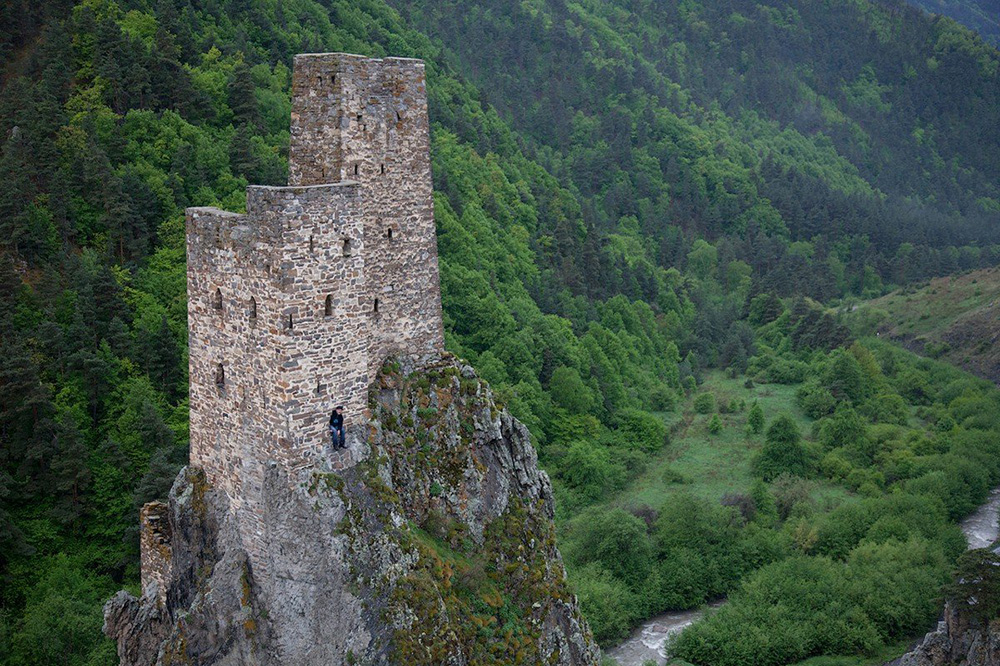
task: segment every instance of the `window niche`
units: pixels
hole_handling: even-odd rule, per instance
[[[257,323],[257,303],[254,297],[251,296],[249,304],[249,322],[251,327],[255,327]]]
[[[225,372],[223,363],[217,363],[215,371],[215,381],[216,387],[219,392],[224,392],[225,388]]]
[[[325,297],[324,308],[324,317],[328,318],[332,316],[333,312],[332,307],[332,295],[328,295]]]
[[[213,309],[221,313],[223,306],[223,301],[222,296],[221,289],[217,288],[213,296]]]
[[[352,256],[353,252],[353,246],[352,242],[350,238],[344,238],[342,246],[342,257],[348,257]]]

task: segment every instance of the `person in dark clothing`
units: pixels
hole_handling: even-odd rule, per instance
[[[329,426],[332,440],[333,448],[336,449],[345,447],[344,428],[343,421],[342,406],[337,406],[330,415]]]

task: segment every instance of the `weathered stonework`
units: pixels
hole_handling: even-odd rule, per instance
[[[343,54],[305,54],[295,57],[289,187],[248,187],[245,216],[205,207],[187,210],[191,463],[205,470],[210,483],[226,491],[243,527],[247,550],[259,568],[266,567],[257,556],[264,547],[259,504],[265,465],[272,461],[288,471],[316,465],[329,449],[328,417],[334,406],[343,405],[350,453],[336,455],[332,465],[339,468],[363,455],[359,425],[367,422],[366,389],[388,354],[435,358],[444,350],[431,185],[428,124],[423,62],[404,59],[373,59]]]
[[[151,583],[156,585],[158,598],[161,603],[166,602],[166,581],[170,576],[172,560],[171,543],[171,532],[168,506],[162,502],[151,502],[144,505],[140,512],[140,540],[141,586],[145,591]]]
[[[537,462],[527,429],[495,402],[488,386],[444,351],[431,189],[427,111],[422,62],[400,59],[377,60],[340,54],[297,56],[294,75],[289,187],[248,187],[246,215],[199,207],[187,211],[191,465],[179,473],[166,504],[151,502],[141,512],[142,596],[120,592],[105,605],[105,633],[116,641],[122,666],[189,664],[244,666],[504,664],[513,650],[522,663],[556,666],[596,666],[601,656],[568,585],[555,541],[552,488]],[[327,427],[330,410],[344,404],[348,451],[331,452]],[[501,615],[519,618],[515,627],[502,629]]]

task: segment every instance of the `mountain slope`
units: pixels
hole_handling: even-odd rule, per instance
[[[1000,331],[997,325],[1000,302],[1000,270],[992,268],[946,277],[936,278],[926,283],[894,291],[882,297],[858,304],[855,315],[867,328],[900,343],[916,353],[942,359],[996,383],[1000,381],[1000,347],[995,343]]]
[[[911,4],[921,8],[928,12],[948,17],[978,32],[984,40],[991,43],[995,46],[1000,46],[1000,4],[993,0],[910,0]]]
[[[613,228],[623,216],[636,216],[643,233],[668,247],[677,226],[712,236],[755,228],[814,244],[817,259],[830,252],[829,244],[853,242],[878,272],[894,279],[896,249],[905,241],[918,247],[905,266],[914,276],[941,273],[939,246],[996,243],[1000,212],[997,186],[1000,101],[997,51],[952,22],[936,21],[901,3],[812,2],[724,3],[563,2],[556,0],[522,3],[501,0],[435,5],[392,0],[408,21],[436,39],[448,61],[480,86],[490,103],[531,139],[532,153],[584,197],[586,214],[602,229]],[[762,273],[774,269],[753,254],[735,252]],[[829,280],[827,267],[816,261],[812,271],[818,286]],[[796,279],[795,289],[822,289]]]
[[[886,284],[998,263],[995,54],[967,32],[894,3],[582,2],[424,4],[373,0],[63,0],[1,9],[0,182],[0,651],[17,664],[113,662],[111,643],[99,640],[100,603],[124,583],[138,593],[136,514],[142,503],[165,495],[187,453],[183,209],[194,204],[240,210],[246,183],[283,183],[287,170],[289,64],[296,51],[337,51],[423,57],[427,62],[446,346],[472,363],[514,415],[528,426],[553,485],[559,519],[571,519],[643,474],[652,453],[669,445],[658,414],[690,398],[711,367],[787,379],[809,367],[812,354],[846,342],[835,320],[775,296],[880,295]],[[648,615],[694,596],[668,594],[687,576],[683,546],[657,553],[665,580],[649,595],[642,560],[585,562],[570,572],[598,615],[606,602],[616,609],[602,636],[611,640]],[[854,481],[868,493],[890,493],[899,479],[870,471],[864,457]],[[981,487],[938,475],[924,482],[945,497],[976,497]],[[593,524],[640,545],[648,527],[618,519]],[[786,337],[758,325],[779,314],[796,323]],[[966,463],[959,445],[942,467]],[[704,545],[707,562],[721,557],[715,541]],[[928,451],[913,444],[922,466]]]

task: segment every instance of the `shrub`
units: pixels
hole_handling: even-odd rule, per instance
[[[707,426],[708,430],[711,434],[719,434],[723,429],[723,424],[718,414],[712,415],[712,417]]]
[[[755,518],[757,509],[755,499],[747,494],[726,492],[721,499],[721,505],[723,506],[736,508],[739,512],[744,522],[747,523],[751,521]]]
[[[810,418],[818,419],[830,414],[834,411],[837,405],[837,401],[831,393],[825,388],[815,383],[808,383],[803,385],[797,390],[796,395],[797,402],[800,407]]]
[[[763,430],[765,423],[765,419],[763,411],[759,404],[755,401],[751,407],[747,417],[747,426],[749,431],[753,434],[760,434]]]
[[[590,499],[597,499],[604,495],[607,491],[624,483],[626,476],[625,467],[617,460],[612,459],[608,450],[593,442],[584,441],[571,443],[560,467],[560,476],[569,484]]]
[[[625,441],[630,445],[648,452],[656,451],[667,443],[668,433],[666,425],[662,419],[650,413],[633,409],[628,409],[620,411],[618,428],[615,433],[616,440]]]
[[[808,456],[805,448],[801,442],[801,437],[795,422],[785,414],[775,419],[768,428],[764,445],[752,462],[754,473],[768,482],[783,473],[799,476],[805,476],[808,470]]]
[[[708,392],[704,392],[695,396],[693,403],[693,406],[696,412],[700,414],[707,414],[715,411],[716,401],[714,394]]]
[[[633,596],[623,582],[616,579],[595,563],[577,570],[571,578],[571,582],[579,599],[581,610],[587,618],[596,640],[603,645],[611,644],[627,636],[633,620],[632,616]]]

